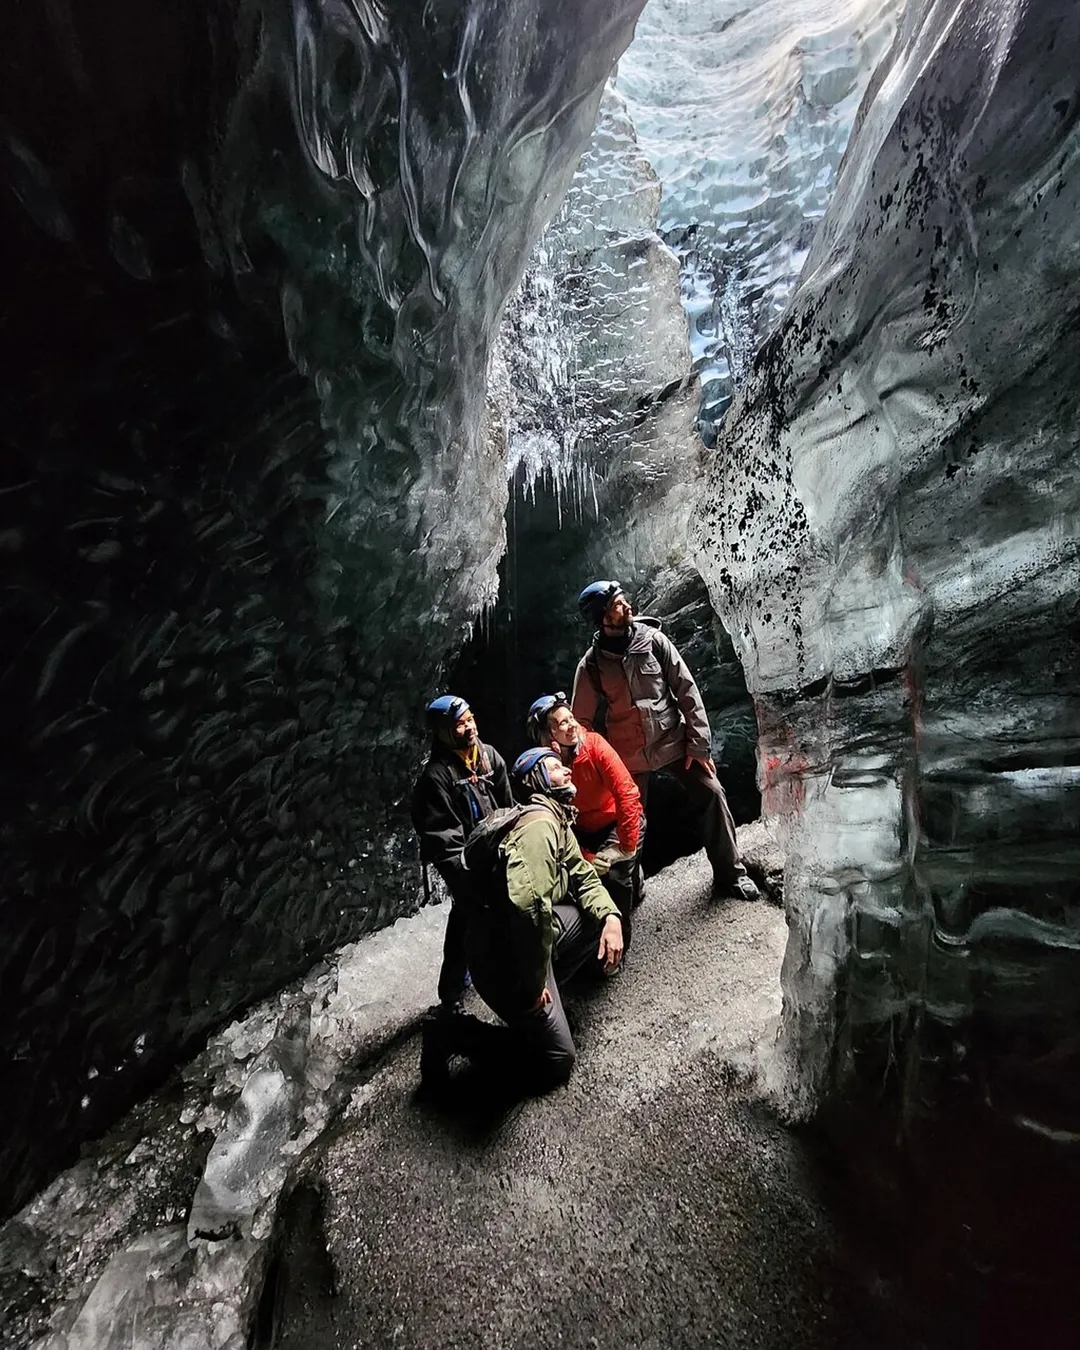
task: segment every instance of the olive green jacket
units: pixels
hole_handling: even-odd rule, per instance
[[[532,1007],[544,989],[553,946],[559,934],[554,906],[570,902],[599,924],[619,910],[583,856],[570,826],[570,816],[549,798],[536,793],[532,800],[548,809],[529,811],[514,825],[498,848],[505,867],[510,906],[478,916],[472,930],[469,959],[478,992],[503,1016]]]

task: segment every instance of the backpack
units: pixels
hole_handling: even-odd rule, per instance
[[[606,726],[608,707],[608,699],[602,685],[597,652],[599,633],[597,633],[586,652],[584,659],[584,669],[597,697],[596,710],[592,719],[592,729],[606,736]],[[634,621],[650,628],[650,639],[655,653],[655,637],[662,633],[662,627],[659,621],[647,616],[642,616]]]
[[[484,907],[505,895],[505,869],[501,853],[501,845],[511,829],[528,813],[549,809],[540,803],[531,802],[496,809],[476,824],[465,842],[462,858],[465,868],[474,882],[474,892],[477,903]]]

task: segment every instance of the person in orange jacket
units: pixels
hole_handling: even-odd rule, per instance
[[[532,703],[527,716],[527,730],[535,745],[553,748],[571,771],[577,815],[574,831],[586,860],[590,861],[618,908],[623,922],[624,947],[629,948],[632,910],[640,898],[640,851],[645,825],[639,789],[618,754],[602,736],[578,725],[564,692],[543,695]]]

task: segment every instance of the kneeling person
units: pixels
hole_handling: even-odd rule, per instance
[[[466,1016],[437,1020],[425,1026],[421,1073],[427,1085],[447,1076],[449,1057],[457,1053],[515,1078],[522,1091],[542,1091],[567,1081],[577,1056],[562,1005],[559,987],[593,956],[612,970],[622,959],[623,935],[617,907],[583,858],[572,831],[574,789],[569,771],[551,748],[537,748],[520,755],[511,772],[514,793],[524,808],[498,844],[494,874],[469,908],[466,948],[475,991],[507,1025],[497,1029]]]

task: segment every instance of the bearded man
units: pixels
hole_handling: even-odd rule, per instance
[[[747,874],[738,849],[733,818],[712,757],[710,728],[701,695],[690,671],[674,644],[662,633],[658,619],[647,617],[635,619],[630,599],[617,580],[591,582],[579,595],[579,613],[597,629],[575,673],[571,703],[575,718],[588,730],[601,730],[637,782],[646,812],[650,779],[658,771],[677,779],[699,820],[704,847],[713,870],[713,893],[716,898],[732,895],[751,901],[761,897],[756,885]]]
[[[448,694],[435,698],[426,708],[426,721],[432,737],[429,756],[418,777],[412,799],[412,822],[419,838],[421,861],[434,866],[449,890],[452,902],[445,935],[442,965],[438,985],[438,999],[447,1013],[459,1006],[468,982],[465,946],[466,907],[472,896],[473,882],[462,862],[465,842],[475,825],[498,807],[509,807],[513,800],[505,761],[493,747],[480,742],[476,721],[465,699]]]

